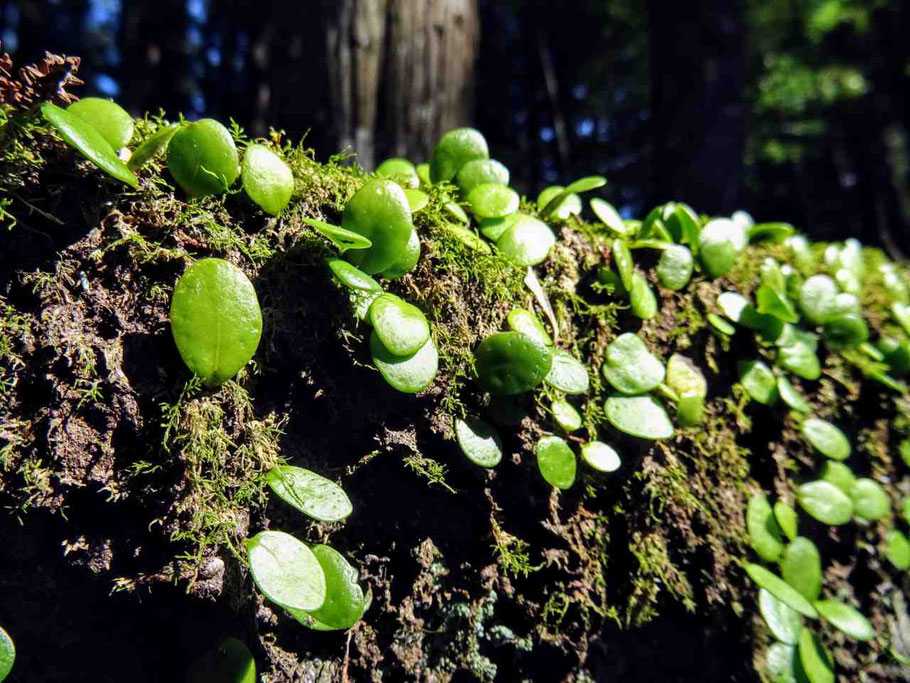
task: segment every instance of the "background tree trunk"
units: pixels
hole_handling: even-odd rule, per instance
[[[469,122],[472,103],[472,82],[479,35],[477,0],[327,0],[325,16],[330,108],[335,114],[333,129],[337,147],[350,147],[365,168],[372,168],[378,159],[390,155],[426,158],[437,138],[446,130]]]

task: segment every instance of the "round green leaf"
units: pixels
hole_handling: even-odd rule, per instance
[[[849,441],[840,429],[829,422],[818,418],[809,418],[803,422],[801,429],[802,433],[813,446],[825,456],[834,460],[843,461],[851,455],[851,446]]]
[[[438,371],[438,352],[432,338],[428,338],[422,347],[411,355],[403,356],[395,355],[386,348],[374,329],[370,339],[370,348],[372,361],[388,384],[397,390],[406,393],[417,393],[428,387],[434,380]]]
[[[629,291],[631,310],[634,315],[641,319],[648,319],[652,318],[656,315],[658,308],[658,303],[655,295],[653,291],[645,278],[642,274],[635,272],[632,276],[632,285]]]
[[[828,321],[825,325],[823,336],[827,347],[833,350],[840,350],[855,347],[867,341],[870,335],[869,329],[861,316],[851,314],[836,317]]]
[[[738,363],[740,381],[752,399],[765,405],[770,405],[776,402],[778,398],[777,385],[776,379],[771,370],[764,362],[757,361],[742,361]]]
[[[694,266],[694,260],[691,252],[687,247],[680,245],[671,245],[662,251],[657,267],[658,279],[663,287],[673,290],[681,290],[688,284],[691,279]]]
[[[677,395],[692,394],[703,397],[707,396],[707,384],[704,374],[692,360],[678,353],[674,353],[667,362],[665,382]]]
[[[799,656],[803,671],[809,683],[835,683],[834,663],[832,657],[815,634],[808,629],[804,629],[800,637],[798,647]]]
[[[520,200],[518,194],[510,188],[504,185],[485,183],[475,187],[467,194],[467,200],[475,216],[482,219],[501,218],[514,213],[518,210]]]
[[[791,344],[781,347],[778,352],[778,364],[784,369],[804,379],[812,381],[817,380],[821,375],[821,364],[814,350],[803,340],[799,340]]]
[[[342,520],[351,514],[353,508],[350,499],[338,484],[309,470],[289,465],[282,465],[272,468],[265,476],[265,480],[273,491],[283,500],[304,514],[318,521],[330,523]]]
[[[483,184],[508,185],[510,178],[509,170],[501,163],[492,159],[475,159],[464,164],[458,172],[456,178],[457,182],[463,193],[469,193],[476,187]]]
[[[624,240],[618,239],[613,239],[612,253],[615,265],[623,286],[626,290],[631,290],[632,286],[632,278],[634,271],[634,264],[631,253],[627,244]]]
[[[856,481],[856,479],[851,469],[843,463],[829,460],[825,462],[820,475],[820,479],[828,482],[834,485],[849,497]]]
[[[752,580],[761,588],[766,590],[787,606],[806,617],[817,618],[817,612],[810,602],[786,582],[762,566],[751,563],[745,563],[745,570]]]
[[[910,372],[910,341],[887,335],[879,339],[876,346],[881,353],[884,361],[888,364],[890,373],[897,377],[901,377]]]
[[[599,198],[592,198],[589,203],[592,210],[598,219],[608,228],[620,236],[624,237],[628,237],[630,232],[623,219],[613,206]]]
[[[582,420],[581,416],[578,412],[567,400],[561,398],[553,401],[551,405],[551,410],[558,425],[567,432],[575,431],[581,428],[582,424]]]
[[[664,380],[665,372],[663,364],[649,351],[645,342],[634,333],[624,333],[607,346],[605,362],[602,367],[602,374],[614,388],[623,393],[632,395],[645,393],[655,388]]]
[[[553,346],[553,341],[546,329],[535,314],[528,310],[523,308],[516,307],[511,310],[507,317],[507,322],[510,329],[514,331],[521,332],[547,346]]]
[[[66,143],[74,148],[87,159],[111,176],[133,187],[138,189],[138,180],[134,173],[120,160],[115,151],[103,136],[92,126],[83,119],[46,101],[40,107],[42,115],[57,131]]]
[[[510,395],[527,392],[538,386],[548,374],[552,365],[553,355],[549,348],[535,339],[519,332],[512,331],[492,334],[481,343],[475,352],[475,365],[479,383],[483,389],[493,394]]]
[[[910,540],[899,530],[894,529],[889,531],[886,537],[886,547],[885,552],[888,559],[895,568],[902,571],[910,570]]]
[[[316,556],[306,545],[290,535],[280,531],[262,531],[247,542],[248,558],[253,579],[260,591],[272,602],[289,609],[314,610],[321,607],[326,597],[326,577]]]
[[[193,662],[189,668],[186,677],[187,683],[257,683],[255,660],[245,643],[233,637],[228,637],[215,648]]]
[[[408,201],[409,206],[413,215],[423,210],[429,203],[429,196],[423,192],[418,190],[405,187],[403,191]]]
[[[784,292],[776,290],[766,284],[762,284],[758,289],[756,294],[757,310],[760,314],[765,314],[773,316],[784,322],[796,323],[800,318]]]
[[[354,251],[348,256],[352,262],[368,274],[380,273],[394,265],[406,248],[413,229],[410,205],[401,187],[390,180],[368,180],[345,205],[342,221],[343,228],[366,237],[372,244],[371,248]]]
[[[127,165],[130,170],[135,171],[143,166],[166,148],[174,134],[180,128],[180,124],[173,124],[165,126],[161,126],[158,130],[143,141],[133,152],[128,160]]]
[[[182,276],[175,287],[170,308],[171,330],[179,352],[187,366],[209,386],[216,386],[233,377],[253,356],[258,346],[262,329],[262,316],[254,287],[242,271],[227,261],[211,258],[196,262]]]
[[[787,538],[792,541],[797,536],[798,522],[797,512],[789,505],[782,501],[779,501],[774,504],[773,509],[775,519]]]
[[[188,195],[198,197],[222,193],[237,179],[239,172],[238,153],[233,139],[229,131],[220,123],[212,119],[202,119],[181,127],[173,136],[168,144],[167,163],[170,173]]]
[[[452,180],[463,166],[474,159],[487,159],[489,155],[488,147],[485,139],[479,131],[471,128],[458,128],[448,132],[441,137],[434,149],[430,163],[430,178],[433,183]]]
[[[807,538],[797,536],[786,548],[781,563],[781,574],[784,580],[808,600],[813,601],[817,599],[820,593],[823,579],[820,554],[814,543]]]
[[[244,155],[241,174],[243,187],[249,198],[267,213],[274,216],[278,215],[288,204],[294,189],[294,179],[291,169],[281,158],[265,145],[254,144],[247,147]]]
[[[497,247],[506,258],[517,265],[526,267],[536,265],[546,260],[556,239],[551,229],[543,222],[530,216],[520,215],[518,219],[505,231],[496,243]]]
[[[391,279],[398,279],[414,270],[419,260],[421,253],[421,243],[416,229],[412,229],[411,234],[405,247],[396,260],[392,265],[381,273],[384,278]]]
[[[855,516],[866,521],[875,521],[887,518],[890,514],[890,503],[887,493],[879,483],[869,478],[861,478],[856,481],[850,493],[853,503]]]
[[[589,387],[589,376],[586,367],[566,351],[559,349],[554,349],[551,368],[545,379],[546,383],[568,394],[582,394],[587,392]]]
[[[699,234],[698,243],[699,257],[709,276],[716,279],[728,272],[733,266],[746,246],[746,235],[742,227],[731,220],[722,218],[713,220],[703,226]]]
[[[725,291],[718,296],[717,305],[723,314],[729,319],[737,323],[741,322],[745,311],[752,306],[747,299],[739,293],[730,291]]]
[[[554,487],[564,490],[570,488],[574,482],[576,474],[576,457],[567,443],[559,437],[551,436],[541,438],[538,442],[536,448],[538,467],[545,480]]]
[[[699,394],[690,392],[681,395],[677,403],[677,420],[681,427],[691,427],[701,423],[703,416],[705,404],[705,397]]]
[[[417,352],[430,337],[430,329],[428,321],[420,309],[392,294],[382,294],[374,300],[369,310],[370,322],[383,345],[388,351],[397,356],[409,356]]]
[[[776,379],[778,393],[785,404],[791,409],[804,414],[810,413],[812,409],[810,404],[806,400],[793,386],[791,382],[783,375]]]
[[[430,168],[428,163],[421,163],[416,165],[416,172],[421,184],[426,185],[432,184],[430,178]]]
[[[481,233],[488,239],[495,242],[525,214],[516,212],[500,218],[482,219],[479,223]]]
[[[610,473],[618,470],[621,464],[620,456],[614,448],[600,441],[593,441],[583,445],[580,450],[582,459],[590,466],[597,471]]]
[[[815,602],[814,606],[822,618],[850,637],[857,640],[866,641],[873,639],[875,635],[872,625],[863,614],[851,606],[833,600],[824,600]]]
[[[800,486],[797,491],[797,500],[804,511],[818,521],[830,525],[840,525],[849,522],[853,515],[853,504],[850,498],[834,485],[826,481],[819,480],[807,483]]]
[[[835,309],[835,298],[838,293],[838,287],[832,278],[822,273],[808,278],[800,288],[800,307],[806,319],[811,323],[821,325],[828,321]]]
[[[765,653],[765,668],[771,683],[799,683],[795,671],[796,661],[798,657],[795,646],[776,641],[770,645]]]
[[[346,261],[336,258],[331,258],[326,261],[336,280],[349,289],[353,308],[356,317],[362,320],[366,319],[372,302],[383,292],[382,287],[374,279]]]
[[[616,429],[630,435],[640,438],[652,440],[670,438],[674,433],[674,428],[664,407],[653,396],[625,396],[616,394],[608,398],[605,403],[605,413],[608,420]]]
[[[776,598],[765,589],[759,589],[759,604],[761,615],[775,638],[783,643],[793,645],[797,643],[802,627],[801,615]]]
[[[127,145],[133,135],[134,126],[132,117],[121,106],[110,100],[91,97],[87,97],[74,102],[67,107],[66,111],[81,118],[94,127],[115,151]]]
[[[755,493],[750,499],[747,506],[746,519],[750,545],[761,558],[767,562],[776,562],[779,558],[784,549],[784,539],[780,528],[774,516],[771,506],[763,493]]]
[[[499,436],[493,427],[487,423],[475,417],[469,417],[463,420],[456,420],[455,425],[456,438],[463,453],[470,461],[480,466],[488,468],[495,467],[502,459],[502,444]]]
[[[379,177],[395,181],[404,188],[418,188],[420,181],[416,168],[409,160],[401,158],[390,158],[385,160],[376,167],[375,174]]]
[[[365,597],[362,589],[358,582],[358,571],[339,553],[328,545],[314,545],[312,550],[325,576],[325,600],[321,607],[315,610],[307,611],[290,609],[291,614],[305,625],[318,630],[341,630],[350,628],[360,620],[366,608]]]
[[[582,205],[581,198],[576,194],[567,194],[563,192],[565,188],[562,186],[549,186],[542,191],[538,196],[536,203],[538,211],[549,220],[558,220],[565,221],[572,215],[577,215],[581,213],[582,209]],[[559,204],[555,205],[545,212],[544,211],[556,197],[560,197]]]
[[[465,224],[470,223],[470,218],[461,206],[455,202],[447,202],[442,205],[443,207],[450,216],[460,223]]]
[[[5,680],[11,671],[15,662],[16,654],[15,644],[7,632],[0,626],[0,681]]]

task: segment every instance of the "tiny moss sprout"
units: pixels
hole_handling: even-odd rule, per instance
[[[167,146],[167,166],[174,179],[190,197],[201,197],[225,192],[234,182],[240,174],[238,154],[233,138],[225,126],[213,119],[202,119],[182,127],[173,134]]]

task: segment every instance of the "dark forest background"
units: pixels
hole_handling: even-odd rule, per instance
[[[853,237],[889,248],[893,255],[910,254],[910,38],[910,2],[895,0],[570,0],[562,3],[531,0],[155,0],[0,0],[0,40],[20,65],[48,50],[82,57],[83,94],[110,96],[136,114],[149,110],[235,120],[255,135],[272,126],[305,138],[322,159],[348,146],[367,169],[392,154],[424,161],[441,131],[458,125],[473,124],[487,135],[493,156],[509,165],[516,188],[533,195],[545,185],[596,172],[612,181],[603,194],[627,216],[639,216],[656,203],[680,198],[704,213],[722,214],[743,208],[759,220],[787,220],[818,239]]]

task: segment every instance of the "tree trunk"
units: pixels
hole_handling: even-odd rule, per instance
[[[325,15],[330,106],[335,113],[334,130],[337,147],[350,147],[356,154],[361,165],[371,169],[379,158],[392,155],[426,159],[436,139],[446,130],[468,123],[470,119],[473,71],[479,32],[477,0],[327,0]]]

